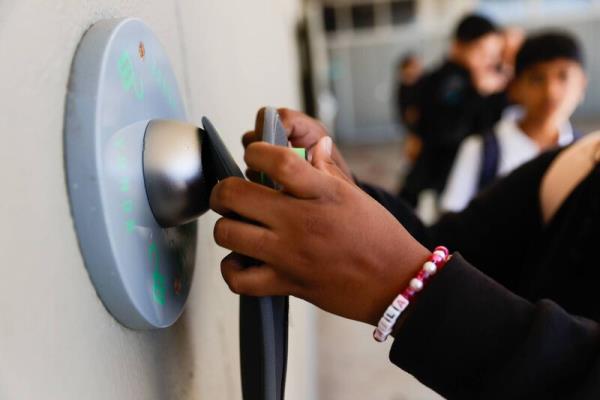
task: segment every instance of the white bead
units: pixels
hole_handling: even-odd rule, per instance
[[[391,331],[393,327],[394,324],[392,322],[388,321],[384,318],[381,318],[378,325],[378,329],[382,331],[383,332]]]
[[[373,334],[374,338],[379,342],[384,342],[387,338],[388,335],[385,334],[377,329],[373,332]]]
[[[395,298],[393,303],[386,310],[384,314],[380,320],[377,327],[373,333],[373,336],[376,341],[381,342],[385,341],[392,332],[394,326],[399,317],[403,311],[410,304],[409,300],[400,294]]]
[[[384,314],[384,317],[390,321],[394,323],[401,313],[401,311],[392,306],[389,306]]]
[[[444,259],[446,258],[446,253],[444,251],[440,250],[437,250],[432,253],[438,255]]]
[[[411,278],[410,285],[409,283],[410,288],[416,292],[420,291],[423,287],[423,283],[421,280],[414,278],[412,280]]]
[[[407,299],[402,295],[398,295],[392,304],[392,306],[401,312],[405,310],[408,306],[409,304],[409,300]]]
[[[437,268],[436,264],[430,261],[428,261],[423,265],[423,269],[428,275],[432,275],[436,273],[437,269]]]

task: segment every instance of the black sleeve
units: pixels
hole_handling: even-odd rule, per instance
[[[554,303],[546,300],[533,304],[513,294],[471,266],[459,254],[455,254],[443,270],[438,273],[407,311],[407,315],[395,332],[395,340],[389,355],[391,361],[448,399],[583,399],[600,398],[600,328],[596,322],[571,316]]]
[[[540,183],[547,169],[558,153],[558,149],[544,154],[525,164],[483,191],[473,199],[463,212],[445,214],[428,232],[431,241],[445,245],[453,251],[459,251],[466,259],[485,273],[508,287],[513,287],[514,280],[518,279],[519,272],[509,266],[520,265],[513,261],[522,259],[530,248],[532,242],[540,236],[543,227],[539,202],[539,189]]]
[[[481,117],[476,126],[478,133],[491,128],[496,121],[500,120],[503,112],[510,104],[507,91],[503,91],[482,98],[481,103]]]
[[[416,110],[420,115],[420,102],[421,80],[420,80],[410,85],[404,84],[399,84],[396,89],[396,97],[397,111],[400,121],[404,124],[411,130],[415,130],[417,125],[417,120],[408,120],[408,116],[407,114],[409,110]]]
[[[468,76],[456,73],[447,73],[443,71],[426,77],[423,80],[420,104],[420,117],[416,125],[416,133],[426,143],[436,146],[453,145],[459,142],[469,133],[473,133],[476,111],[479,110],[479,104],[475,101],[482,99],[476,96],[471,89]]]
[[[529,248],[532,241],[539,237],[542,226],[539,204],[539,184],[546,170],[560,150],[556,150],[544,154],[519,168],[505,178],[498,181],[482,192],[462,212],[444,214],[436,224],[430,227],[425,227],[407,204],[400,199],[380,189],[364,183],[358,185],[391,212],[417,240],[430,249],[438,245],[444,245],[452,251],[460,251],[467,260],[491,277],[510,287],[519,276],[519,272],[509,266],[518,264],[513,260],[520,259]]]

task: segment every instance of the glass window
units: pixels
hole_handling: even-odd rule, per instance
[[[412,0],[395,0],[391,2],[391,16],[393,25],[400,25],[412,22],[414,20],[416,12],[416,1]]]
[[[351,7],[352,19],[352,23],[354,28],[356,29],[373,28],[375,24],[375,13],[373,4],[363,4],[361,5],[354,5]]]
[[[334,7],[330,7],[327,6],[323,7],[323,20],[325,31],[329,33],[330,32],[335,32],[337,28],[336,21],[336,11]]]

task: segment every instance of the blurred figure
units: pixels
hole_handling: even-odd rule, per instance
[[[418,119],[418,107],[419,92],[418,85],[423,73],[423,66],[421,60],[415,54],[409,53],[401,57],[397,65],[395,77],[396,81],[396,104],[398,116],[401,123],[410,130],[413,130]]]
[[[479,135],[474,135],[466,139],[461,146],[446,187],[441,199],[441,208],[447,211],[459,211],[466,207],[468,203],[475,194],[499,177],[507,174],[522,164],[534,158],[540,153],[553,147],[568,145],[580,135],[574,132],[569,120],[573,112],[584,97],[587,81],[583,67],[583,56],[579,45],[575,39],[568,34],[560,32],[548,32],[532,36],[526,40],[516,57],[515,76],[508,89],[509,98],[520,108],[520,113],[509,112],[492,128]]]
[[[525,32],[522,28],[516,27],[508,27],[503,30],[502,34],[504,42],[504,46],[501,59],[500,71],[504,76],[507,82],[513,79],[515,62],[517,53],[521,47],[525,39]]]
[[[419,193],[426,189],[432,189],[439,194],[442,190],[460,144],[468,134],[485,131],[499,119],[506,102],[505,96],[501,93],[506,87],[507,77],[500,69],[505,43],[505,39],[497,27],[487,18],[477,15],[470,15],[463,18],[457,26],[448,59],[438,68],[423,78],[420,87],[419,117],[415,126],[415,132],[422,141],[423,147],[412,170],[408,175],[400,195],[414,207],[417,203]]]
[[[396,79],[396,109],[399,121],[405,128],[404,156],[413,164],[421,150],[421,141],[419,137],[414,134],[415,128],[420,114],[418,105],[419,103],[419,83],[423,73],[423,67],[421,59],[411,52],[401,57],[397,65],[395,77]]]

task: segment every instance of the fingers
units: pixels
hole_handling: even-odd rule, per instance
[[[328,136],[327,130],[321,122],[308,116],[301,112],[292,110],[285,108],[279,108],[278,111],[281,122],[285,129],[289,140],[294,147],[312,148],[320,137]],[[264,124],[265,107],[263,107],[257,113],[255,126],[255,130],[246,132],[242,137],[242,143],[245,148],[253,143],[261,140],[261,134]]]
[[[280,108],[278,111],[282,123],[286,130],[289,140],[294,147],[302,147],[308,149],[315,145],[318,138],[328,135],[325,127],[319,121],[312,118],[303,113],[285,108]]]
[[[270,188],[238,178],[232,177],[219,182],[212,190],[210,198],[210,207],[216,212],[221,215],[227,215],[236,214],[242,217],[259,223],[265,226],[273,226],[277,221],[276,217],[281,211],[285,209],[284,199],[286,195],[278,192]]]
[[[296,293],[295,286],[289,281],[284,278],[274,269],[269,264],[264,264],[260,266],[246,267],[244,264],[244,258],[237,253],[231,253],[221,261],[221,271],[224,279],[232,292],[250,296],[272,296],[293,295]]]
[[[267,228],[250,223],[227,218],[222,218],[217,221],[214,227],[213,235],[216,243],[222,247],[226,248],[240,254],[265,262],[272,262],[276,259],[281,259],[281,255],[277,254],[280,247],[275,233]]]
[[[252,143],[260,140],[260,136],[255,133],[257,132],[253,131],[249,131],[245,133],[244,133],[242,137],[242,143],[244,148],[245,148],[250,144]]]
[[[266,111],[266,107],[262,107],[257,113],[255,121],[255,132],[257,132],[258,133],[257,138],[262,138],[262,133],[264,129],[264,120]]]
[[[323,169],[324,166],[329,165],[336,165],[331,158],[332,148],[333,144],[330,137],[322,137],[313,148],[310,153],[311,155],[310,160],[313,166],[317,168]]]
[[[312,155],[311,160],[311,164],[317,169],[337,178],[342,179],[350,183],[354,183],[349,178],[338,166],[332,158],[333,143],[330,137],[327,136],[320,139],[318,143],[313,148],[311,152]]]
[[[327,183],[324,175],[305,160],[287,148],[281,147],[259,142],[250,145],[245,152],[245,161],[250,169],[263,172],[272,180],[282,185],[285,192],[289,193],[298,198],[318,198],[325,188]]]

